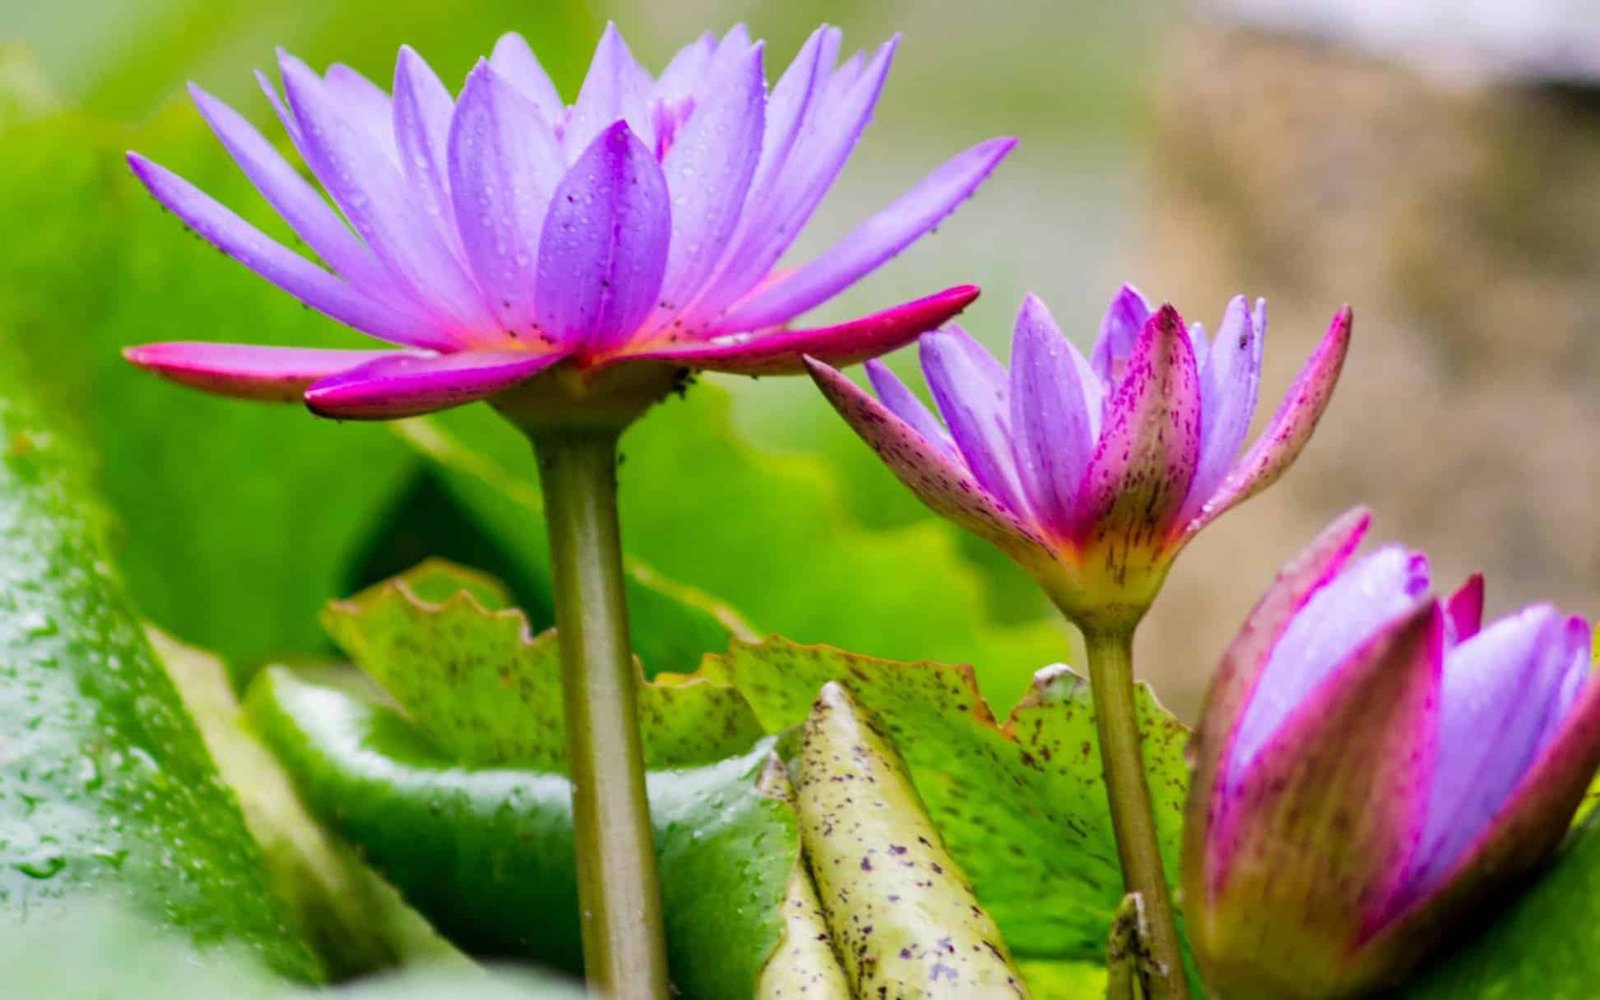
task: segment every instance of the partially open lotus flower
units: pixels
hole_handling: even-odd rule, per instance
[[[1191,537],[1223,512],[1271,484],[1298,457],[1329,399],[1347,351],[1351,319],[1348,309],[1341,310],[1262,435],[1240,456],[1256,405],[1266,316],[1265,301],[1232,300],[1214,337],[1186,324],[1170,304],[1154,311],[1134,288],[1125,286],[1112,301],[1089,359],[1063,335],[1041,300],[1029,295],[1016,318],[1010,373],[967,333],[954,324],[921,339],[922,367],[943,424],[882,364],[868,365],[877,400],[819,359],[810,362],[811,374],[838,410],[908,486],[931,508],[996,543],[1036,577],[1064,611],[1081,625],[1119,629],[1139,620],[1158,590],[1176,554]]]
[[[1369,520],[1363,510],[1338,521],[1277,577],[1224,657],[1194,739],[1196,770],[1189,798],[1184,850],[1185,909],[1194,947],[1212,990],[1223,999],[1357,996],[1399,980],[1459,925],[1483,913],[1556,850],[1600,760],[1600,687],[1590,680],[1590,633],[1587,623],[1538,604],[1483,627],[1481,577],[1442,600],[1432,596],[1426,558],[1396,545],[1353,559]]]
[[[132,362],[177,381],[226,396],[305,402],[324,416],[361,419],[407,416],[503,394],[554,368],[528,395],[534,407],[633,394],[649,405],[684,367],[756,374],[799,371],[802,354],[850,364],[897,347],[952,317],[978,294],[961,285],[862,319],[820,329],[790,330],[792,319],[833,297],[930,230],[972,193],[1015,143],[991,139],[952,159],[823,254],[795,270],[774,270],[845,164],[879,97],[897,42],[839,62],[840,32],[830,27],[816,31],[769,93],[763,71],[763,46],[740,29],[692,42],[652,79],[612,26],[605,32],[576,103],[567,107],[521,36],[505,35],[455,96],[410,47],[400,51],[391,95],[344,65],[319,74],[286,53],[280,60],[284,93],[261,78],[291,140],[332,205],[239,114],[196,87],[191,90],[203,116],[255,186],[325,266],[283,247],[176,174],[134,153],[130,165],[158,200],[213,245],[313,308],[393,346],[390,350],[324,350],[194,342],[150,344],[126,352]]]

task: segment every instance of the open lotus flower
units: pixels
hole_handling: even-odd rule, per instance
[[[813,378],[841,414],[927,506],[994,542],[1033,574],[1067,614],[1081,625],[1123,629],[1143,615],[1181,547],[1213,518],[1274,482],[1301,452],[1329,399],[1347,349],[1351,319],[1348,308],[1340,311],[1265,431],[1241,459],[1240,452],[1255,409],[1266,320],[1265,301],[1231,300],[1215,337],[1185,323],[1170,305],[1154,311],[1135,289],[1126,285],[1111,302],[1089,360],[1066,339],[1039,298],[1025,298],[1015,325],[1010,373],[962,329],[953,325],[921,339],[921,363],[943,424],[882,364],[868,365],[877,400],[818,358],[808,362]]]
[[[790,320],[839,293],[934,227],[979,185],[1015,143],[1008,138],[985,142],[952,159],[819,257],[793,271],[774,270],[844,165],[878,100],[897,41],[839,63],[840,32],[826,27],[816,31],[768,94],[762,48],[741,28],[689,44],[655,80],[634,60],[619,32],[607,28],[575,105],[566,106],[523,38],[508,33],[454,96],[410,47],[399,51],[392,96],[348,67],[335,65],[322,76],[287,54],[280,61],[284,94],[261,78],[290,138],[333,206],[239,114],[196,87],[191,90],[201,112],[242,170],[326,268],[276,243],[178,175],[134,153],[129,163],[156,198],[210,243],[318,311],[392,345],[392,351],[327,350],[205,343],[162,343],[131,348],[127,358],[171,379],[222,395],[307,402],[318,414],[345,419],[402,417],[503,394],[553,367],[568,376],[545,383],[551,395],[605,396],[596,383],[657,399],[683,367],[753,374],[798,371],[803,353],[849,364],[902,345],[960,311],[978,292],[965,285],[837,326],[792,331]]]
[[[1457,925],[1474,917],[1550,856],[1560,842],[1600,760],[1600,687],[1590,681],[1590,632],[1586,623],[1539,604],[1483,627],[1481,577],[1442,601],[1430,595],[1428,564],[1421,554],[1393,545],[1351,560],[1369,522],[1365,511],[1355,511],[1332,526],[1276,579],[1224,657],[1194,739],[1196,766],[1186,820],[1183,875],[1189,931],[1209,984],[1221,998],[1350,997],[1399,980]]]

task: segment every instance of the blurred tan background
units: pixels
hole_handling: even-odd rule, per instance
[[[1589,503],[1600,469],[1590,438],[1600,404],[1600,99],[1590,87],[1600,46],[1600,9],[1574,0],[1472,0],[1466,3],[1236,0],[1231,6],[1196,9],[1158,0],[1117,5],[1020,0],[986,2],[667,0],[580,4],[392,1],[380,21],[366,17],[367,0],[238,3],[231,0],[0,0],[0,38],[27,42],[56,86],[108,115],[136,121],[179,96],[190,77],[261,117],[247,67],[266,66],[280,42],[318,63],[340,58],[383,80],[400,40],[412,41],[449,76],[459,76],[502,30],[548,19],[616,19],[641,58],[655,68],[693,33],[743,20],[769,42],[769,74],[774,75],[818,20],[842,24],[851,47],[871,46],[895,30],[906,36],[873,128],[800,248],[821,247],[956,150],[996,133],[1022,136],[1021,149],[977,197],[933,237],[823,312],[838,317],[963,280],[986,289],[963,323],[1003,354],[1021,293],[1037,291],[1085,348],[1107,299],[1123,279],[1212,326],[1232,293],[1268,297],[1272,314],[1261,415],[1264,419],[1341,301],[1356,308],[1356,341],[1343,384],[1315,442],[1282,484],[1209,530],[1181,560],[1142,633],[1141,668],[1178,712],[1190,715],[1221,648],[1275,569],[1325,522],[1355,502],[1377,509],[1376,534],[1426,548],[1446,584],[1477,568],[1489,573],[1491,612],[1546,598],[1580,614],[1600,611],[1600,532]],[[863,522],[886,527],[924,516],[802,380],[735,383],[741,427],[763,447],[822,453],[847,472],[851,499]],[[1046,613],[1025,581],[976,543],[969,556],[989,570],[993,614],[1020,622]],[[589,53],[547,53],[558,76],[575,72]]]

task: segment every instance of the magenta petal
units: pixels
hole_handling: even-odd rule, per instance
[[[655,319],[669,319],[691,303],[721,259],[740,217],[760,153],[766,97],[763,69],[763,47],[724,43],[707,69],[703,92],[697,95],[693,113],[676,138],[661,164],[671,198],[671,242]]]
[[[599,135],[619,121],[625,121],[634,134],[648,147],[654,149],[655,137],[648,104],[653,85],[650,75],[638,64],[614,23],[608,23],[596,50],[578,97],[566,122],[563,143],[568,161],[574,161],[587,150]]]
[[[819,389],[850,426],[874,449],[893,473],[932,510],[988,539],[1013,554],[1043,551],[1043,542],[971,476],[956,457],[947,453],[838,371],[826,364],[807,358],[806,367]]]
[[[1151,312],[1149,305],[1137,288],[1125,283],[1112,300],[1102,320],[1100,330],[1091,353],[1091,361],[1100,380],[1110,389],[1118,381],[1117,363],[1129,356],[1140,333],[1148,322]]]
[[[388,419],[414,416],[477,401],[499,393],[561,361],[567,355],[557,352],[539,355],[521,351],[463,351],[452,354],[431,356],[394,355],[327,377],[310,386],[303,398],[314,413],[331,418],[361,420]]]
[[[935,227],[971,195],[1016,145],[1016,139],[1004,138],[984,142],[952,158],[886,208],[869,218],[824,254],[731,309],[725,317],[714,324],[712,331],[755,328],[781,323],[829,299],[887,261]]]
[[[930,442],[936,445],[948,455],[957,456],[955,446],[948,433],[929,409],[887,366],[877,359],[871,359],[864,364],[871,385],[879,400],[892,412]]]
[[[543,333],[563,344],[599,352],[617,346],[633,335],[655,305],[665,268],[670,237],[670,202],[665,180],[653,155],[622,121],[603,131],[557,186],[540,240],[535,299],[536,318]]]
[[[491,68],[514,87],[539,110],[544,120],[553,126],[564,118],[566,109],[562,98],[525,39],[519,33],[509,32],[499,38],[490,57]]]
[[[1181,318],[1171,306],[1165,306],[1148,321],[1133,348],[1107,410],[1104,427],[1088,467],[1078,505],[1079,530],[1095,537],[1124,537],[1128,546],[1161,546],[1169,542],[1170,522],[1187,498],[1198,461],[1200,442],[1200,392],[1194,356]]]
[[[1480,630],[1484,611],[1485,589],[1483,574],[1473,574],[1445,603],[1448,620],[1451,626],[1454,640],[1458,643],[1471,638]]]
[[[300,400],[306,388],[317,381],[376,360],[427,355],[409,355],[403,352],[296,348],[197,342],[164,342],[126,348],[123,356],[135,365],[180,384],[219,395],[251,400],[287,402]]]
[[[429,65],[409,46],[402,46],[397,59],[394,81],[393,117],[400,164],[406,178],[424,201],[429,214],[441,220],[447,232],[453,228],[456,216],[449,189],[448,143],[454,106],[451,95]]]
[[[1095,443],[1095,429],[1080,378],[1087,364],[1062,333],[1044,303],[1031,293],[1025,298],[1015,324],[1012,349],[1010,401],[1016,460],[1026,496],[1038,520],[1058,533],[1068,531],[1074,522],[1075,505]]]
[[[380,302],[276,242],[181,177],[135,153],[127,155],[131,169],[157,199],[209,243],[254,272],[310,306],[343,323],[384,340],[419,347],[447,346],[449,339],[430,324],[409,313]]]
[[[1329,329],[1301,371],[1266,429],[1186,528],[1192,534],[1227,510],[1271,485],[1294,461],[1305,446],[1330,399],[1347,352],[1352,326],[1352,313],[1346,306],[1335,315]]]
[[[448,156],[450,185],[463,248],[501,329],[530,339],[538,333],[534,295],[538,279],[539,241],[548,206],[565,167],[559,144],[536,108],[487,64],[481,62],[469,75],[449,129]]]
[[[668,345],[627,352],[627,357],[671,361],[691,367],[746,375],[795,374],[805,369],[801,359],[807,355],[832,366],[848,366],[899,349],[958,314],[980,294],[976,286],[958,286],[884,311],[830,327],[800,330],[757,332]]]

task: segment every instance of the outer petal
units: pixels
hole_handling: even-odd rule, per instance
[[[426,355],[409,355],[404,352],[314,349],[197,342],[164,342],[126,348],[123,356],[135,365],[175,382],[218,395],[254,400],[284,402],[299,401],[307,387],[321,379],[379,359]]]
[[[1015,146],[1017,139],[1002,138],[982,143],[951,159],[886,208],[868,219],[824,254],[729,310],[728,314],[714,324],[713,330],[746,329],[781,323],[829,299],[887,261],[936,226],[973,193]]]
[[[661,286],[670,238],[670,203],[666,184],[652,153],[620,120],[601,134],[557,186],[540,240],[535,312],[541,331],[563,344],[600,352],[625,342],[651,312]]]
[[[538,279],[539,241],[551,197],[564,172],[564,161],[555,137],[534,106],[484,62],[470,73],[448,133],[448,164],[454,211],[466,256],[500,326],[514,335],[530,339],[538,335],[534,295]]]
[[[879,359],[867,360],[864,366],[874,393],[888,409],[918,432],[923,438],[936,445],[947,455],[956,458],[958,454],[948,432],[923,402]]]
[[[1473,574],[1446,602],[1447,615],[1456,642],[1463,642],[1477,634],[1481,627],[1484,607],[1485,593],[1484,577],[1480,574]]]
[[[1031,294],[1026,297],[1016,321],[1012,350],[1010,401],[1016,460],[1027,498],[1039,521],[1057,533],[1066,533],[1074,523],[1075,506],[1095,443],[1094,429],[1082,386],[1076,348],[1065,338],[1043,302]]]
[[[1045,549],[1043,541],[1023,522],[1007,511],[999,500],[986,492],[961,464],[834,368],[809,358],[805,366],[826,398],[907,487],[935,512],[988,539],[1007,552],[1034,557]]]
[[[266,236],[225,207],[176,174],[131,152],[127,159],[133,171],[156,198],[208,242],[233,259],[307,304],[335,319],[384,340],[421,347],[446,346],[450,341],[435,328],[404,311],[377,301]]]
[[[1266,429],[1236,467],[1230,472],[1214,495],[1208,499],[1186,529],[1190,533],[1196,532],[1226,511],[1271,485],[1295,460],[1308,441],[1330,399],[1347,352],[1352,324],[1352,313],[1347,305],[1337,313],[1329,329],[1298,376]]]
[[[499,38],[490,57],[490,66],[537,107],[545,121],[553,126],[561,123],[565,117],[566,107],[557,90],[523,36],[514,32],[509,32]]]
[[[1117,362],[1130,356],[1140,333],[1148,322],[1151,310],[1141,293],[1132,284],[1124,284],[1112,300],[1103,318],[1098,336],[1092,350],[1091,361],[1100,380],[1109,388],[1118,382]]]
[[[189,91],[203,117],[248,178],[289,225],[324,262],[355,285],[367,290],[384,291],[394,285],[382,265],[311,185],[301,175],[250,123],[228,106],[192,83]]]
[[[1539,606],[1501,620],[1450,652],[1446,665],[1440,710],[1440,759],[1434,773],[1426,827],[1411,866],[1402,902],[1413,900],[1430,891],[1452,869],[1466,848],[1482,834],[1543,748],[1551,717],[1559,715],[1562,686],[1572,655],[1564,640],[1567,622],[1552,606]]]
[[[391,355],[317,381],[305,393],[305,401],[313,412],[330,418],[364,420],[408,417],[461,405],[492,396],[550,367],[567,356],[561,353],[533,354],[523,351],[465,351],[446,355],[424,356]]]
[[[1007,372],[979,343],[953,324],[920,340],[922,366],[928,385],[956,445],[976,480],[1020,518],[1031,518],[1031,511],[1022,488],[1013,446]]]
[[[801,330],[755,332],[625,352],[627,357],[671,361],[691,367],[746,375],[795,374],[803,369],[802,358],[807,355],[831,365],[846,366],[899,349],[958,314],[979,295],[978,287],[963,285],[871,315],[829,327]]]
[[[692,301],[719,262],[737,225],[760,154],[765,105],[762,46],[723,45],[711,63],[691,116],[661,163],[672,203],[672,236],[661,292],[652,325],[669,319]]]
[[[626,121],[633,133],[649,148],[654,148],[654,131],[647,104],[654,84],[648,73],[637,63],[614,23],[609,23],[599,43],[576,103],[572,107],[563,136],[563,144],[568,160],[574,161],[587,150],[599,135],[618,121]]]
[[[1237,460],[1256,408],[1265,328],[1257,326],[1243,296],[1237,296],[1229,303],[1201,375],[1202,415],[1202,445],[1199,465],[1182,514],[1185,519],[1191,518],[1213,494]],[[1191,330],[1191,341],[1199,352],[1204,331]],[[1254,314],[1265,318],[1265,302],[1259,301]]]
[[[1200,403],[1198,377],[1188,335],[1177,312],[1168,305],[1150,318],[1127,360],[1126,369],[1110,403],[1105,425],[1087,470],[1085,487],[1079,502],[1077,530],[1086,543],[1109,546],[1108,557],[1129,564],[1138,549],[1162,549],[1171,537],[1171,521],[1187,496],[1197,466],[1200,441]]]
[[[1197,896],[1188,901],[1189,928],[1208,983],[1225,996],[1344,996],[1359,993],[1349,960],[1374,915],[1396,889],[1424,820],[1428,778],[1433,766],[1443,637],[1442,611],[1431,602],[1386,629],[1357,651],[1329,682],[1299,708],[1254,767],[1239,781],[1207,789],[1223,799],[1217,822],[1209,830]]]
[[[458,343],[470,343],[473,337],[493,329],[494,321],[472,280],[451,249],[441,227],[429,218],[391,156],[374,146],[370,136],[346,119],[344,110],[305,65],[286,55],[282,60],[285,88],[292,108],[301,125],[309,165],[367,243],[415,296],[448,327]]]

